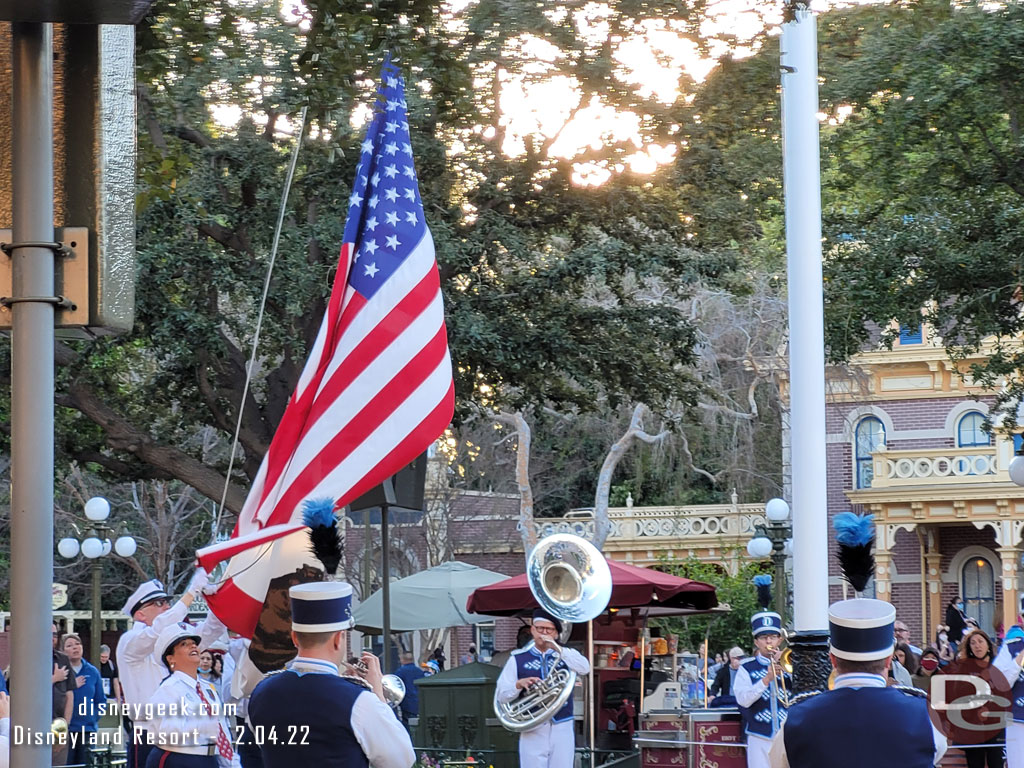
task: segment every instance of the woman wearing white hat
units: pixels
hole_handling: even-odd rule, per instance
[[[200,637],[195,627],[186,623],[178,623],[163,630],[158,638],[154,655],[169,673],[148,703],[153,715],[148,727],[149,736],[154,742],[154,748],[149,755],[146,768],[225,768],[234,762],[230,725],[226,719],[223,702],[212,685],[198,677],[200,658],[199,645]]]

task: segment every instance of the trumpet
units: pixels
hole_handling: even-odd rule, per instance
[[[382,689],[386,702],[392,706],[398,706],[407,694],[404,682],[397,676],[393,674],[386,674],[381,677]],[[366,678],[368,669],[365,663],[360,660],[353,664],[345,661],[341,663],[349,672],[341,676],[352,680],[362,685],[368,689],[373,689]]]

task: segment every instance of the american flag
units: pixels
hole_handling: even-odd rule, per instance
[[[339,509],[402,468],[425,450],[449,425],[454,409],[454,388],[435,253],[426,223],[413,160],[403,82],[397,67],[387,60],[383,67],[377,107],[364,139],[349,206],[338,270],[323,323],[297,385],[243,507],[231,541],[201,551],[200,562],[205,568],[233,556],[219,590],[208,598],[210,606],[222,621],[238,633],[251,637],[270,580],[294,559],[280,552],[282,544],[263,543],[269,526],[295,540],[294,531],[301,528],[301,505],[306,499],[331,497]]]

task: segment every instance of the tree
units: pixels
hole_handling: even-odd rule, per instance
[[[433,3],[398,1],[373,10],[333,0],[310,1],[305,12],[284,5],[160,0],[139,30],[137,56],[139,77],[138,298],[136,328],[125,337],[57,346],[60,455],[105,472],[108,479],[180,481],[237,511],[277,426],[319,323],[340,237],[364,114],[384,45],[396,50],[409,77],[408,97],[421,185],[441,267],[462,418],[480,401],[512,409],[538,404],[566,411],[622,402],[692,400],[692,382],[682,369],[692,356],[695,328],[675,307],[642,302],[629,286],[655,276],[680,296],[698,276],[713,279],[729,264],[678,246],[686,237],[674,194],[642,176],[616,171],[637,149],[630,138],[608,135],[595,147],[574,148],[562,131],[518,130],[498,104],[508,78],[528,84],[566,77],[577,87],[561,126],[588,122],[598,106],[632,111],[642,142],[670,141],[672,115],[615,62],[621,44],[644,37],[647,22],[693,29],[682,7],[611,3],[607,17],[587,9],[483,2],[449,18]],[[258,356],[250,371],[247,361],[290,144],[302,104],[310,106],[309,129],[285,222]],[[239,423],[240,469],[225,484],[230,436]],[[614,174],[603,186],[579,187],[573,182],[588,167]],[[537,40],[553,47],[540,56],[530,53]],[[254,379],[242,403],[247,373]]]
[[[915,328],[923,321],[934,327],[952,359],[981,382],[994,387],[1005,377],[1009,384],[998,396],[1009,426],[1016,424],[1016,402],[1024,392],[1019,372],[1024,364],[1024,352],[1017,341],[1024,327],[1020,296],[1024,263],[1024,155],[1021,120],[1024,107],[1024,66],[1018,54],[1024,39],[1024,6],[1011,2],[996,8],[971,2],[953,11],[934,4],[897,15],[891,25],[866,32],[857,47],[856,64],[834,80],[833,98],[852,105],[851,117],[833,131],[827,144],[829,162],[826,219],[830,245],[826,262],[828,341],[833,358],[843,359],[879,341],[890,346],[901,328]],[[965,362],[980,353],[981,361]]]
[[[769,566],[762,562],[745,562],[736,575],[725,574],[718,565],[691,558],[682,561],[666,559],[659,564],[658,569],[678,576],[708,583],[714,585],[720,606],[730,608],[729,612],[716,615],[685,617],[668,617],[657,620],[657,624],[665,631],[679,635],[679,648],[695,652],[699,650],[707,636],[710,650],[709,658],[713,658],[713,654],[737,646],[749,652],[751,647],[750,617],[760,609],[752,582],[754,576],[765,571]]]

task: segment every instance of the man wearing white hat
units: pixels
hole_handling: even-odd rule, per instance
[[[156,691],[167,671],[153,656],[157,639],[162,631],[186,619],[189,607],[209,581],[205,570],[198,568],[195,573],[185,594],[172,606],[162,583],[154,579],[141,584],[128,599],[122,609],[123,613],[133,619],[133,625],[118,641],[116,659],[120,669],[120,680],[129,720],[127,727],[130,738],[138,733],[141,738],[133,738],[127,749],[127,768],[144,768],[150,748],[142,732],[147,727],[142,715],[145,705]],[[211,614],[197,629],[200,636],[208,643],[220,638],[225,631],[223,625]]]
[[[741,711],[747,742],[747,768],[768,768],[771,741],[787,718],[787,699],[781,693],[783,684],[789,691],[790,681],[779,665],[782,624],[780,614],[769,611],[762,611],[751,616],[751,627],[754,640],[755,656],[739,665],[733,684],[733,694]]]
[[[829,610],[831,662],[836,673],[833,689],[795,702],[771,747],[771,768],[863,768],[867,766],[899,766],[903,768],[928,768],[939,763],[946,749],[946,738],[931,722],[924,691],[887,686],[886,673],[890,665],[894,648],[893,632],[896,611],[890,603],[874,599],[859,598],[834,603]]]
[[[533,612],[531,626],[532,644],[513,652],[507,661],[496,683],[496,699],[501,702],[511,702],[524,695],[534,686],[565,666],[581,676],[591,672],[589,661],[575,649],[561,648],[561,660],[555,663],[557,640],[562,630],[562,620],[540,607]],[[521,768],[572,768],[575,754],[575,739],[573,725],[573,703],[571,695],[562,706],[548,719],[521,733],[518,746]]]
[[[361,659],[367,668],[365,679],[342,676],[340,669],[347,651],[346,631],[353,626],[351,611],[352,586],[343,582],[316,582],[293,586],[289,589],[292,621],[291,637],[299,652],[281,673],[271,673],[253,689],[248,706],[248,716],[255,737],[261,741],[263,768],[293,768],[297,765],[330,765],[357,768],[410,768],[416,760],[410,736],[397,716],[385,702],[378,658],[364,651]]]

